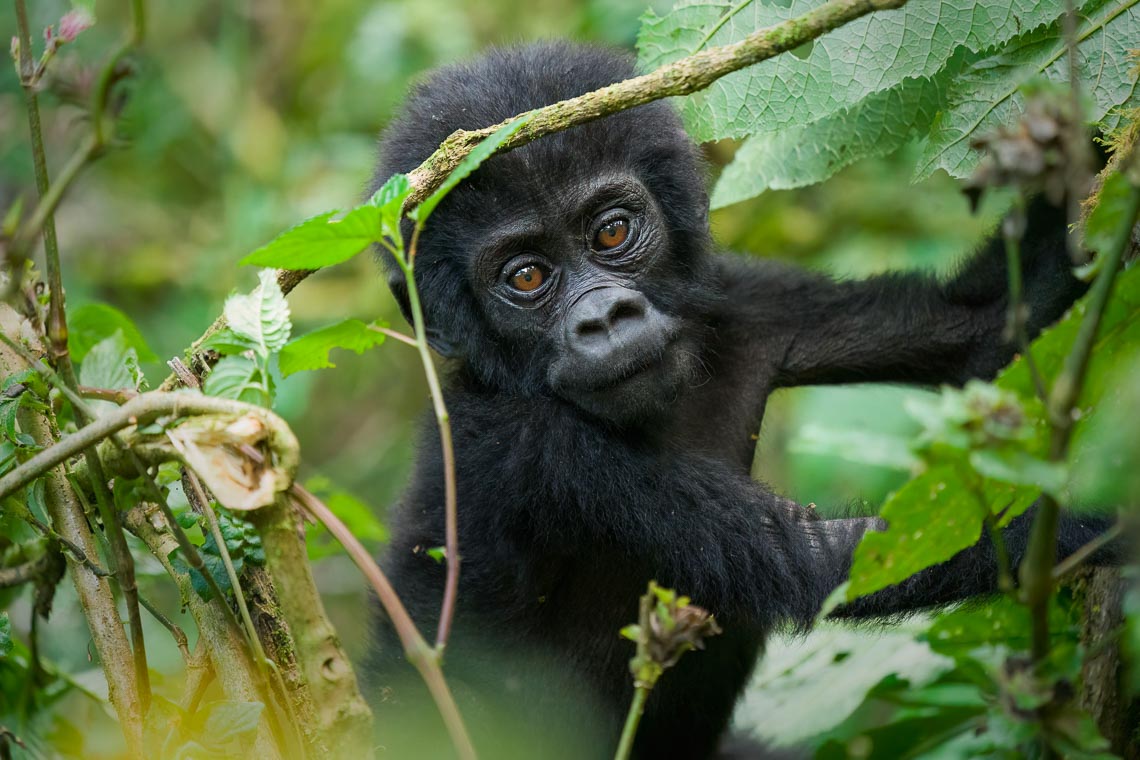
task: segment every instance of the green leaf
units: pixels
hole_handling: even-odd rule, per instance
[[[801,125],[791,125],[778,131],[754,134],[745,141],[721,175],[712,193],[711,207],[715,209],[756,196],[768,189],[790,189],[820,182],[856,161],[867,157],[887,155],[902,147],[918,132],[927,130],[943,105],[942,87],[933,78],[906,79],[896,87],[875,93],[850,107]]]
[[[923,477],[910,481],[888,497],[880,514],[889,524],[885,531],[868,532],[856,549],[850,576],[849,601],[902,581],[921,570],[948,559],[978,541],[986,512],[982,509],[974,495],[960,485],[961,473],[953,466],[942,466],[930,469]]]
[[[239,354],[249,350],[256,350],[258,347],[253,339],[240,335],[229,328],[222,328],[208,337],[197,346],[197,351],[213,350],[224,356],[229,355]]]
[[[979,473],[986,477],[1015,485],[1031,486],[1058,497],[1062,497],[1068,478],[1068,468],[1062,463],[1043,460],[1023,450],[1010,449],[980,450],[970,452],[969,459],[971,466]]]
[[[424,224],[434,209],[455,186],[473,172],[507,140],[530,120],[529,114],[525,114],[501,127],[484,140],[469,153],[451,173],[439,188],[409,214],[420,226]]]
[[[382,187],[373,194],[369,203],[380,210],[380,227],[382,235],[389,238],[396,243],[398,249],[403,249],[403,240],[400,224],[403,206],[411,191],[411,187],[407,175],[397,174],[389,178]]]
[[[869,14],[813,41],[804,55],[784,54],[723,77],[707,89],[684,99],[682,109],[688,130],[700,141],[742,136],[810,123],[848,108],[868,96],[900,85],[904,80],[936,76],[960,47],[980,53],[1059,17],[1065,6],[1058,0],[977,3],[973,0],[940,0],[936,2],[912,2],[900,10]],[[645,72],[700,50],[742,40],[747,35],[819,7],[819,0],[792,0],[788,2],[755,2],[732,0],[683,0],[663,17],[647,11],[638,37],[639,65]]]
[[[5,658],[11,653],[13,646],[12,633],[10,620],[8,611],[0,612],[0,658]]]
[[[429,547],[424,551],[427,555],[438,563],[442,564],[446,558],[446,548],[442,546],[438,546],[436,547]]]
[[[79,380],[82,385],[99,388],[120,389],[137,389],[143,381],[137,354],[134,348],[129,346],[121,331],[116,331],[113,335],[95,344],[87,353],[80,367]]]
[[[160,359],[149,347],[138,329],[127,315],[112,306],[100,303],[90,303],[68,311],[68,348],[74,362],[80,363],[95,344],[113,335],[117,332],[121,332],[128,346],[134,348],[139,360],[143,362],[155,362]]]
[[[201,722],[203,735],[213,747],[252,732],[257,728],[264,705],[259,702],[249,702],[221,700],[204,705],[201,715],[196,715],[195,720]]]
[[[259,273],[260,284],[248,295],[233,295],[227,298],[224,308],[224,316],[232,333],[251,342],[255,351],[263,357],[280,350],[288,341],[292,330],[288,305],[277,282],[275,272],[267,269]]]
[[[920,464],[920,460],[911,452],[908,440],[898,436],[851,430],[838,430],[826,429],[814,424],[806,424],[798,430],[788,446],[790,452],[840,457],[854,462],[905,470],[912,470]]]
[[[1128,222],[1127,216],[1132,189],[1132,185],[1122,172],[1114,172],[1106,178],[1097,197],[1098,201],[1085,222],[1083,243],[1085,248],[1098,254],[1093,263],[1100,262],[1116,242],[1121,230]]]
[[[267,406],[271,398],[271,389],[268,383],[268,378],[254,360],[243,356],[227,356],[217,363],[205,380],[203,390],[206,395],[239,400]]]
[[[1026,26],[1026,31],[996,53],[974,60],[955,78],[947,96],[949,107],[931,130],[915,174],[916,179],[921,179],[942,168],[957,178],[971,174],[981,156],[969,146],[971,136],[1014,122],[1024,109],[1023,86],[1042,76],[1053,82],[1068,82],[1069,67],[1064,40],[1058,22],[1050,26],[1036,29]],[[1109,112],[1135,99],[1136,79],[1131,70],[1133,63],[1124,52],[1133,47],[1140,36],[1140,9],[1136,8],[1137,0],[1122,2],[1089,1],[1082,8],[1077,33],[1077,69],[1081,82],[1081,93],[1091,106],[1091,119],[1111,128],[1118,119]]]
[[[368,349],[382,344],[387,336],[373,328],[381,326],[378,321],[368,325],[357,319],[349,319],[342,322],[315,331],[292,341],[282,349],[279,359],[279,367],[283,376],[288,376],[298,371],[331,368],[336,366],[330,359],[329,354],[334,349],[341,348],[350,350],[360,355]]]
[[[311,218],[286,231],[269,243],[244,257],[239,263],[243,265],[255,265],[295,270],[302,269],[317,269],[334,265],[352,258],[379,240],[381,236],[380,210],[369,202],[335,219],[338,211],[331,211]]]

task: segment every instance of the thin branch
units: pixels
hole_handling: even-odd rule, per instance
[[[416,224],[406,258],[396,255],[396,260],[404,274],[415,336],[415,345],[418,350],[428,386],[439,431],[444,470],[445,492],[445,558],[447,565],[444,591],[435,644],[436,656],[442,658],[450,632],[456,606],[461,558],[458,545],[457,487],[454,450],[449,415],[427,340],[426,325],[414,275],[415,256],[422,225]]]
[[[1073,572],[1080,568],[1082,564],[1098,551],[1119,538],[1123,535],[1123,526],[1118,522],[1112,525],[1108,530],[1089,541],[1059,563],[1053,568],[1052,575],[1054,583],[1060,583]]]
[[[386,327],[374,325],[366,325],[370,329],[380,333],[413,347],[418,347],[418,343],[415,339],[400,332]]]
[[[1023,276],[1021,260],[1020,242],[1026,228],[1026,196],[1019,190],[1015,197],[1013,208],[1003,221],[1001,227],[1006,255],[1008,280],[1009,298],[1005,339],[1014,343],[1024,359],[1037,395],[1045,404],[1048,400],[1046,386],[1033,357],[1027,327],[1029,312],[1023,296]]]
[[[419,632],[395,590],[368,551],[336,515],[316,497],[301,486],[295,483],[292,488],[292,493],[300,505],[327,529],[341,545],[369,582],[389,617],[403,645],[407,659],[417,668],[426,684],[443,719],[457,753],[462,760],[474,760],[476,754],[457,706],[442,673],[435,652]]]
[[[721,77],[784,53],[870,13],[901,8],[908,0],[830,0],[819,7],[801,16],[756,32],[738,43],[706,49],[662,67],[651,73],[620,82],[580,96],[531,111],[527,123],[510,137],[496,152],[500,153],[520,147],[541,137],[558,132],[660,99],[691,94],[706,88]],[[431,194],[479,143],[499,128],[523,115],[518,114],[499,124],[476,130],[460,130],[448,137],[436,151],[407,176],[414,189],[405,206],[409,210]],[[278,283],[285,296],[316,270],[278,270]],[[224,317],[219,316],[194,345],[225,326]],[[178,379],[172,375],[159,388],[168,391],[178,386]]]
[[[159,623],[168,630],[188,667],[190,663],[191,656],[188,647],[188,639],[184,631],[164,614],[151,602],[145,597],[140,594],[139,599],[140,603],[151,615]]]
[[[138,396],[40,452],[0,478],[0,498],[10,495],[49,469],[104,439],[130,426],[146,424],[164,416],[177,417],[199,415],[251,415],[257,417],[270,432],[271,445],[278,460],[278,466],[287,471],[295,469],[298,456],[296,439],[284,421],[274,413],[262,407],[237,401],[187,392],[149,392]],[[0,334],[0,341],[7,342],[4,335]]]

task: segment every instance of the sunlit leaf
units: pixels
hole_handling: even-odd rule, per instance
[[[309,219],[284,232],[272,241],[241,259],[240,264],[296,270],[301,269],[317,269],[341,263],[367,249],[381,238],[380,209],[367,202],[336,219],[337,211],[328,212]]]
[[[366,324],[358,319],[349,319],[334,325],[323,328],[296,339],[284,346],[279,357],[279,367],[283,376],[288,376],[298,371],[331,368],[336,366],[330,359],[331,351],[338,348],[350,350],[361,356],[367,349],[383,344],[386,336],[377,330],[378,323]]]
[[[250,341],[257,352],[263,357],[280,350],[288,341],[292,329],[288,304],[277,282],[275,272],[267,269],[259,272],[259,286],[247,295],[233,295],[226,299],[224,313],[228,327],[233,333]]]

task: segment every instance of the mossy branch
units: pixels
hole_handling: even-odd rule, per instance
[[[517,148],[545,136],[661,99],[692,94],[706,88],[723,76],[787,52],[872,12],[902,8],[908,0],[830,0],[819,7],[801,16],[756,32],[736,43],[703,50],[645,74],[563,101],[530,112],[528,122],[498,148],[499,153]],[[412,190],[405,207],[411,209],[433,193],[472,150],[498,129],[522,115],[518,114],[498,124],[475,130],[459,130],[448,137],[436,151],[408,175]],[[317,270],[280,270],[277,283],[286,295]],[[225,325],[224,317],[218,317],[191,349]],[[172,374],[162,383],[161,390],[169,390],[179,386],[178,378]]]

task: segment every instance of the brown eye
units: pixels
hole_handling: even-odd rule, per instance
[[[541,269],[534,265],[527,265],[517,270],[511,275],[509,280],[510,284],[515,290],[526,293],[534,292],[542,285],[545,279],[545,275]]]
[[[630,222],[622,217],[609,222],[596,233],[594,243],[596,250],[607,250],[615,248],[623,244],[629,236]]]

